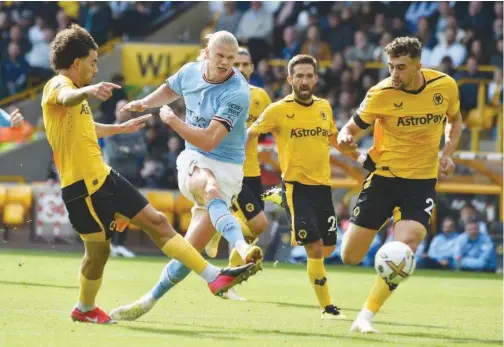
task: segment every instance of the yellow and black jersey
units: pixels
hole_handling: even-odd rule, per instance
[[[416,91],[397,90],[392,88],[390,77],[380,82],[369,90],[356,113],[354,119],[357,125],[364,129],[371,125],[375,124],[373,145],[368,154],[376,168],[375,174],[387,177],[397,177],[413,179],[429,179],[437,177],[438,165],[438,155],[441,139],[447,118],[451,119],[458,115],[460,103],[457,83],[449,75],[433,70],[421,69],[424,79],[424,85]]]
[[[337,129],[334,122],[332,110],[328,101],[314,96],[312,103],[307,105],[298,102],[291,94],[283,99],[270,105],[252,126],[253,131],[257,133],[272,133],[276,140],[279,156],[279,160],[282,172],[282,177],[285,182],[297,182],[307,185],[330,185],[330,178],[331,174],[329,158],[330,154],[330,136],[337,136]]]
[[[43,118],[48,141],[53,151],[54,160],[60,176],[62,188],[83,180],[89,194],[93,193],[102,185],[110,171],[110,167],[104,163],[96,134],[94,120],[89,106],[86,100],[78,105],[70,107],[65,107],[57,103],[58,92],[66,88],[78,89],[69,78],[59,75],[48,81],[43,90],[42,103]]]
[[[251,99],[249,111],[249,116],[247,120],[247,128],[251,126],[257,119],[269,104],[271,104],[271,99],[265,90],[251,85],[250,88]],[[259,162],[258,159],[258,137],[248,142],[246,149],[246,158],[243,167],[244,173],[244,177],[256,177],[261,175]]]

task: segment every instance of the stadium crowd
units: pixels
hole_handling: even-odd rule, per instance
[[[57,2],[49,1],[1,1],[0,6],[0,55],[1,59],[0,76],[0,98],[18,93],[30,85],[48,79],[53,73],[50,68],[49,61],[49,45],[59,31],[69,27],[71,23],[78,23],[92,34],[96,42],[101,46],[113,37],[136,38],[147,35],[148,25],[136,25],[136,23],[150,23],[173,6],[171,1],[157,2],[131,2],[123,1],[95,2],[61,1]]]
[[[411,35],[418,37],[424,45],[421,64],[448,73],[457,80],[465,78],[488,78],[493,80],[486,88],[487,109],[483,126],[483,136],[495,141],[497,135],[496,110],[502,108],[503,94],[502,72],[503,26],[503,2],[279,2],[246,2],[214,1],[209,4],[214,19],[206,31],[226,30],[234,33],[242,45],[249,47],[255,67],[250,84],[265,88],[274,102],[290,93],[284,62],[299,53],[311,54],[321,62],[317,95],[328,99],[333,109],[336,122],[339,128],[351,117],[368,89],[388,74],[388,70],[369,63],[387,63],[383,48],[397,36]],[[115,35],[139,36],[138,27],[128,25],[133,17],[154,18],[170,3],[75,2],[65,3],[30,3],[12,2],[11,6],[0,4],[0,52],[3,56],[0,79],[0,94],[12,94],[26,87],[29,73],[44,79],[48,73],[48,46],[55,33],[76,21],[89,30],[100,45]],[[496,247],[491,239],[502,232],[502,224],[497,223],[496,208],[498,202],[479,196],[467,196],[456,199],[440,196],[438,219],[441,233],[429,239],[417,253],[418,266],[485,271],[496,271]],[[157,116],[142,133],[112,136],[102,142],[105,161],[138,187],[177,189],[176,158],[183,149],[184,143],[177,134],[163,124]],[[101,105],[102,123],[126,122],[132,115],[118,112],[128,100],[124,90],[115,90],[112,98]],[[465,84],[460,87],[461,107],[468,134],[477,103],[478,85]],[[374,252],[390,235],[390,225],[378,237],[362,265],[373,265]],[[279,175],[270,167],[263,167],[263,183],[269,186],[279,183]],[[349,206],[338,203],[336,208],[344,230],[348,220]],[[293,249],[292,261],[300,261],[305,257],[300,249]],[[339,262],[341,231],[338,246],[329,261]],[[177,102],[173,106],[177,114],[185,114],[184,104]],[[495,72],[479,72],[481,65],[495,66]],[[372,142],[369,136],[362,139],[361,148],[368,148]],[[469,149],[469,136],[464,136],[461,145],[462,149]],[[111,82],[123,84],[122,76],[115,76]],[[265,136],[260,141],[271,143],[272,138]]]

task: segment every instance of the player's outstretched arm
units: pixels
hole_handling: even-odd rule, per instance
[[[165,84],[163,84],[154,91],[142,99],[130,102],[121,109],[121,113],[123,111],[142,112],[148,109],[153,108],[157,108],[171,103],[175,101],[181,97],[169,87]]]
[[[174,130],[186,141],[206,152],[210,152],[219,144],[229,131],[220,121],[212,120],[207,128],[200,128],[187,124],[178,117],[176,115],[170,107],[165,105],[160,109],[160,117],[162,121],[168,125]]]
[[[111,136],[118,134],[122,134],[135,132],[139,130],[145,126],[145,122],[151,119],[153,115],[149,114],[135,118],[123,123],[119,124],[107,124],[95,123],[95,131],[98,138],[101,138]]]
[[[343,152],[339,146],[338,143],[337,136],[333,134],[330,138],[330,141],[332,145],[344,155],[349,157],[358,162],[362,165],[366,159],[366,155],[361,153],[356,149],[350,152]]]
[[[452,159],[452,156],[457,149],[460,138],[462,131],[462,117],[460,111],[458,111],[456,116],[448,117],[447,124],[445,128],[445,145],[443,149],[439,164],[439,172],[441,176],[447,176],[452,174],[455,169],[455,165]]]
[[[339,133],[337,137],[337,142],[335,146],[337,148],[343,153],[352,153],[356,151],[357,145],[355,139],[362,129],[356,123],[353,116],[343,127]]]
[[[120,89],[121,86],[108,82],[102,82],[100,83],[76,89],[70,88],[71,87],[64,88],[59,92],[56,99],[58,104],[63,106],[68,107],[74,106],[79,104],[83,101],[89,98],[93,98],[97,99],[101,101],[105,101],[111,97],[114,89]]]

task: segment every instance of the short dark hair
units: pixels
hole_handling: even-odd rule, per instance
[[[422,48],[422,44],[418,38],[412,37],[397,37],[390,43],[385,47],[385,52],[390,55],[394,57],[398,57],[408,55],[411,59],[420,58],[421,56]]]
[[[76,24],[72,24],[69,28],[65,29],[58,33],[51,44],[50,59],[50,63],[52,68],[57,71],[63,69],[67,69],[71,66],[75,59],[87,57],[91,50],[97,50],[98,46],[91,35],[83,28]]]
[[[315,71],[315,74],[319,73],[318,72],[317,62],[315,58],[309,55],[299,54],[290,59],[288,63],[288,72],[291,77],[293,74],[294,68],[296,65],[303,64],[309,64],[313,66]]]
[[[239,47],[238,50],[238,55],[245,55],[249,57],[250,59],[251,57],[251,55],[248,49],[244,47]]]

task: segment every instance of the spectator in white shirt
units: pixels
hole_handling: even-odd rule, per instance
[[[467,52],[465,46],[464,46],[456,41],[456,31],[449,27],[445,31],[445,43],[441,42],[434,47],[430,55],[429,62],[428,66],[438,66],[442,60],[445,56],[449,56],[452,60],[455,68],[463,64],[465,60]]]
[[[272,14],[263,9],[260,1],[252,1],[251,8],[244,13],[239,23],[236,35],[241,42],[245,44],[251,39],[258,39],[267,40],[271,37],[273,30],[273,18]]]

